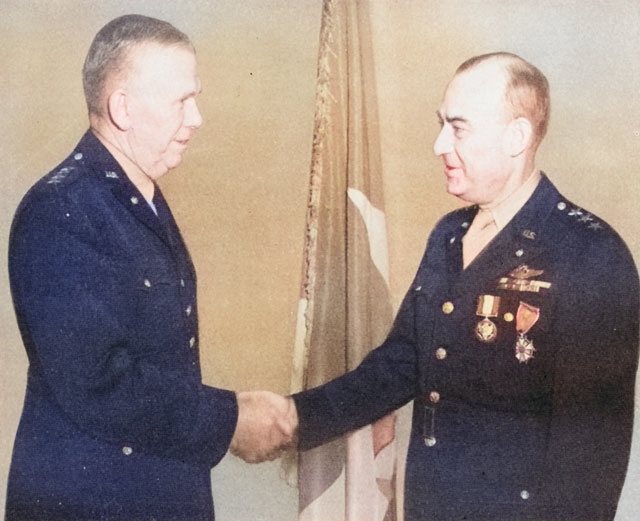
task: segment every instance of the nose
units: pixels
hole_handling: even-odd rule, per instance
[[[195,98],[190,98],[192,99],[187,100],[185,105],[184,120],[184,126],[196,129],[200,127],[203,123],[203,119],[197,105]]]
[[[443,124],[439,133],[433,145],[433,151],[436,156],[440,156],[452,151],[452,131],[449,124]]]

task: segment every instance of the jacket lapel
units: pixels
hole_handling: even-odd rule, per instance
[[[159,218],[153,211],[145,199],[132,184],[124,182],[115,184],[112,188],[112,192],[114,196],[136,219],[142,223],[166,243],[170,245],[170,243],[167,230]]]

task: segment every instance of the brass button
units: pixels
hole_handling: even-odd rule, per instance
[[[525,500],[529,499],[530,495],[528,491],[526,490],[522,490],[520,494],[520,495],[523,500]]]
[[[431,436],[429,436],[424,438],[425,445],[428,447],[432,447],[436,444],[436,440],[435,437]]]
[[[440,400],[440,395],[437,391],[433,391],[429,394],[429,398],[432,403],[438,403]]]
[[[503,317],[506,322],[511,322],[514,320],[514,316],[512,313],[508,312],[506,313],[505,313]]]
[[[442,311],[446,314],[451,314],[454,310],[455,308],[453,303],[449,301],[446,301],[442,306]]]
[[[128,446],[124,446],[122,449],[122,453],[126,456],[128,456],[132,454],[133,453],[133,449],[132,448]]]
[[[439,360],[443,360],[447,357],[447,353],[446,349],[442,348],[438,348],[435,354],[437,359]]]

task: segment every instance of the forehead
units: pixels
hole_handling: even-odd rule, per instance
[[[438,113],[443,119],[460,118],[467,120],[482,119],[500,119],[505,112],[506,106],[504,93],[507,79],[504,69],[496,64],[481,64],[469,70],[456,74],[447,87]]]
[[[164,45],[151,42],[134,45],[128,53],[127,59],[130,79],[136,82],[154,83],[159,82],[167,84],[186,78],[197,78],[197,66],[195,52],[189,47],[185,45]]]

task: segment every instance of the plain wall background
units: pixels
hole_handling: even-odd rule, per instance
[[[0,200],[0,250],[6,251],[10,221],[19,200],[31,184],[65,158],[87,127],[80,74],[84,56],[96,31],[116,15],[136,12],[166,19],[190,35],[197,49],[203,90],[198,102],[205,121],[180,166],[160,181],[198,268],[204,377],[208,384],[237,389],[265,388],[287,393],[299,286],[314,109],[316,62],[322,0],[194,0],[175,2],[140,0],[0,0],[0,173],[3,191]],[[392,295],[398,305],[415,272],[429,231],[443,213],[459,204],[444,193],[443,168],[430,150],[438,130],[435,113],[448,80],[459,63],[473,55],[498,50],[514,51],[538,66],[549,78],[552,91],[552,122],[539,156],[539,165],[567,196],[611,223],[627,241],[636,259],[640,259],[638,204],[640,200],[640,33],[640,3],[636,0],[599,1],[595,0],[371,0],[390,251]],[[213,472],[215,502],[220,521],[295,519],[296,492],[283,481],[278,463],[251,467],[229,456]],[[15,322],[8,289],[5,254],[0,259],[0,503],[2,507],[12,443],[21,408],[27,364]],[[640,481],[635,454],[617,518],[632,520],[640,516],[640,501],[633,498]]]

